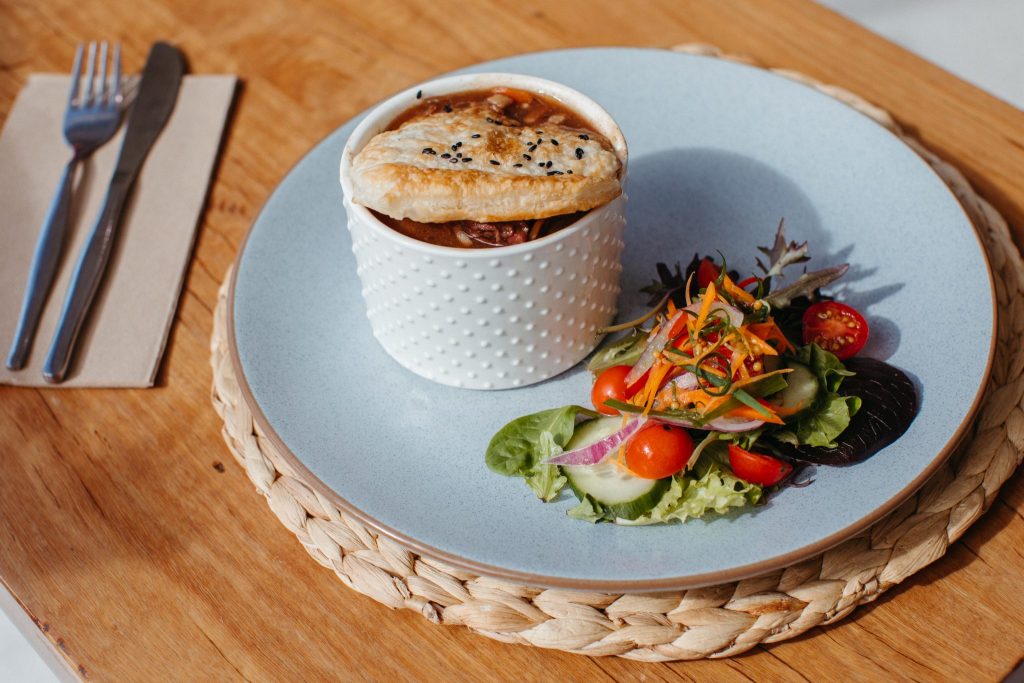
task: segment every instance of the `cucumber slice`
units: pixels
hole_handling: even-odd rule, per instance
[[[561,466],[561,470],[568,480],[568,484],[580,501],[588,494],[607,509],[613,517],[632,520],[651,510],[659,501],[670,483],[671,477],[659,480],[646,479],[634,476],[617,466],[614,455],[595,465],[577,466]],[[565,447],[566,451],[584,447],[609,436],[622,428],[623,422],[621,417],[602,417],[585,422],[577,426],[572,437]]]
[[[562,466],[562,470],[567,479],[569,485],[579,500],[583,500],[587,494],[607,509],[613,518],[632,520],[648,512],[658,503],[670,484],[671,477],[656,480],[637,477],[618,467],[614,458],[610,457],[595,465],[583,466]]]
[[[570,451],[585,447],[609,436],[622,429],[623,422],[621,417],[600,417],[582,423],[576,426],[572,436],[563,451]]]
[[[813,406],[821,388],[819,380],[809,368],[802,364],[790,360],[786,363],[793,371],[785,376],[788,383],[787,387],[775,397],[773,402],[781,407],[797,411],[792,414],[797,415],[809,409]]]

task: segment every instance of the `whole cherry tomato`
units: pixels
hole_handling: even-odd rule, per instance
[[[633,385],[626,387],[625,380],[632,368],[627,365],[618,365],[606,369],[599,374],[594,383],[591,396],[593,405],[599,412],[609,415],[618,415],[619,411],[603,404],[607,399],[615,399],[625,402],[644,386],[647,375],[645,375]]]
[[[629,441],[626,447],[626,464],[631,472],[640,477],[650,479],[659,479],[673,475],[683,469],[693,453],[694,445],[689,433],[682,427],[656,422],[642,427]]]

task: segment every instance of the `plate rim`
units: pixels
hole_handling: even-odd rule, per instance
[[[468,559],[433,546],[401,532],[374,518],[347,501],[306,467],[277,434],[253,395],[241,363],[235,331],[235,291],[242,260],[253,230],[281,186],[309,157],[343,127],[373,109],[376,103],[341,123],[310,147],[285,173],[267,196],[246,232],[233,261],[228,283],[226,319],[228,356],[244,401],[259,429],[303,482],[338,508],[374,532],[396,542],[406,550],[475,574],[539,587],[598,591],[608,593],[636,593],[692,589],[734,582],[780,570],[823,553],[849,539],[883,519],[913,496],[942,466],[967,436],[989,386],[997,344],[999,314],[993,273],[988,252],[976,225],[953,190],[920,153],[898,134],[842,101],[807,83],[792,80],[768,67],[729,61],[736,67],[754,70],[789,81],[854,110],[912,152],[917,160],[949,194],[964,217],[980,249],[987,278],[992,319],[987,358],[981,382],[964,417],[948,441],[917,477],[888,500],[861,518],[832,534],[784,554],[724,570],[655,579],[632,580],[586,579],[547,575],[511,569]],[[603,50],[661,52],[688,58],[722,61],[721,57],[684,53],[656,47],[593,46],[545,50],[509,55],[464,66],[435,77],[440,78],[470,67],[518,57]]]

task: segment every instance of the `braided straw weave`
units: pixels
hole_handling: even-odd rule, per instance
[[[645,661],[729,657],[757,645],[792,638],[815,626],[835,622],[936,559],[989,507],[1001,486],[1021,461],[1024,448],[1024,349],[1019,341],[1024,330],[1024,266],[1003,218],[973,190],[962,175],[903,132],[889,114],[845,90],[816,82],[799,73],[775,71],[836,97],[902,137],[949,184],[979,230],[994,273],[998,310],[998,339],[992,375],[977,421],[961,448],[918,493],[876,525],[823,554],[767,575],[710,587],[658,594],[619,594],[534,588],[474,575],[412,553],[342,512],[302,481],[259,430],[241,394],[227,349],[226,284],[221,288],[212,336],[213,404],[224,421],[223,438],[276,515],[318,562],[334,571],[344,584],[390,607],[412,609],[437,624],[460,625],[497,640],[590,655],[614,655]],[[730,59],[709,46],[687,45],[681,51]]]

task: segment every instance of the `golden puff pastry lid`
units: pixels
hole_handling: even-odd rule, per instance
[[[493,222],[536,219],[588,210],[606,203],[621,194],[621,161],[608,140],[596,133],[549,123],[526,127],[497,113],[482,101],[451,111],[441,111],[409,120],[396,129],[378,134],[353,158],[351,173],[354,201],[393,218],[435,223],[462,220]]]

